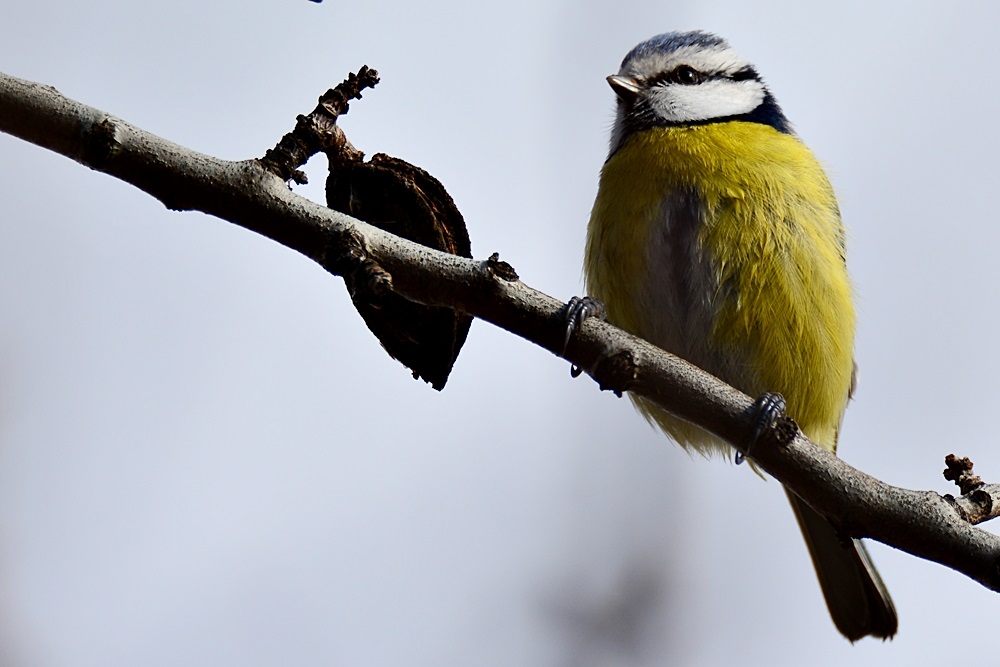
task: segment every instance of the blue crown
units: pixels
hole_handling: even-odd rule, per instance
[[[722,38],[714,34],[702,31],[692,31],[688,32],[669,32],[655,36],[635,46],[626,56],[623,61],[622,66],[634,59],[654,53],[669,53],[685,47],[698,47],[722,49],[729,47],[728,43]]]

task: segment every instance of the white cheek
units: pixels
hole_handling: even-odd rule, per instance
[[[759,82],[750,80],[741,82],[736,82],[729,80],[711,80],[698,85],[687,86],[674,84],[652,89],[650,93],[652,105],[661,117],[670,122],[688,122],[706,120],[750,113],[764,100],[764,90]]]

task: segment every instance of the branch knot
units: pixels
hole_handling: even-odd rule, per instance
[[[96,169],[100,169],[121,150],[122,146],[118,136],[120,129],[118,123],[109,116],[97,123],[94,123],[87,134],[83,157],[83,161],[89,166]]]
[[[960,458],[952,454],[948,454],[945,459],[946,467],[942,474],[946,480],[955,482],[959,487],[962,495],[966,495],[984,485],[984,483],[981,478],[973,473],[973,462],[967,457]]]
[[[392,276],[370,257],[363,237],[352,229],[335,235],[328,247],[328,252],[332,247],[335,251],[324,256],[323,265],[329,272],[348,278],[348,284],[365,291],[368,295],[379,296],[392,290]]]
[[[515,269],[510,264],[499,259],[499,253],[493,252],[486,261],[486,267],[489,273],[507,282],[513,282],[520,279]]]
[[[591,374],[601,391],[611,391],[619,398],[633,385],[636,380],[638,372],[638,365],[635,358],[630,350],[620,350],[612,354],[600,357]]]

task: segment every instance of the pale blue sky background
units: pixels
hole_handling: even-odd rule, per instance
[[[644,424],[628,404],[569,374],[565,362],[478,321],[447,389],[438,395],[384,355],[351,307],[342,283],[291,251],[214,218],[166,211],[149,196],[62,158],[0,134],[0,664],[21,667],[224,665],[455,666],[943,664],[954,659],[956,628],[969,655],[996,655],[1000,598],[954,572],[875,544],[871,548],[900,610],[898,639],[848,645],[828,620],[804,547],[779,485],[720,461],[693,460]],[[0,24],[0,70],[44,83],[193,149],[232,159],[260,156],[323,91],[366,62],[384,79],[341,123],[359,149],[392,153],[426,168],[444,182],[467,218],[477,258],[498,250],[529,284],[564,299],[579,292],[583,236],[614,105],[604,78],[636,42],[666,30],[701,28],[721,33],[760,68],[796,128],[830,169],[850,232],[850,263],[858,293],[860,389],[848,413],[840,451],[852,464],[901,487],[951,491],[940,476],[945,453],[969,455],[986,478],[1000,478],[997,440],[999,263],[996,36],[999,10],[982,3],[580,2],[439,3],[245,0],[136,2],[7,3]],[[321,200],[324,163],[315,160],[305,195]]]

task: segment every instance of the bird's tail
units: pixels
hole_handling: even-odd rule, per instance
[[[843,540],[828,521],[796,496],[786,489],[788,496],[809,550],[829,611],[838,630],[853,642],[868,635],[884,639],[891,638],[897,631],[897,615],[890,596],[862,543],[856,539]]]

